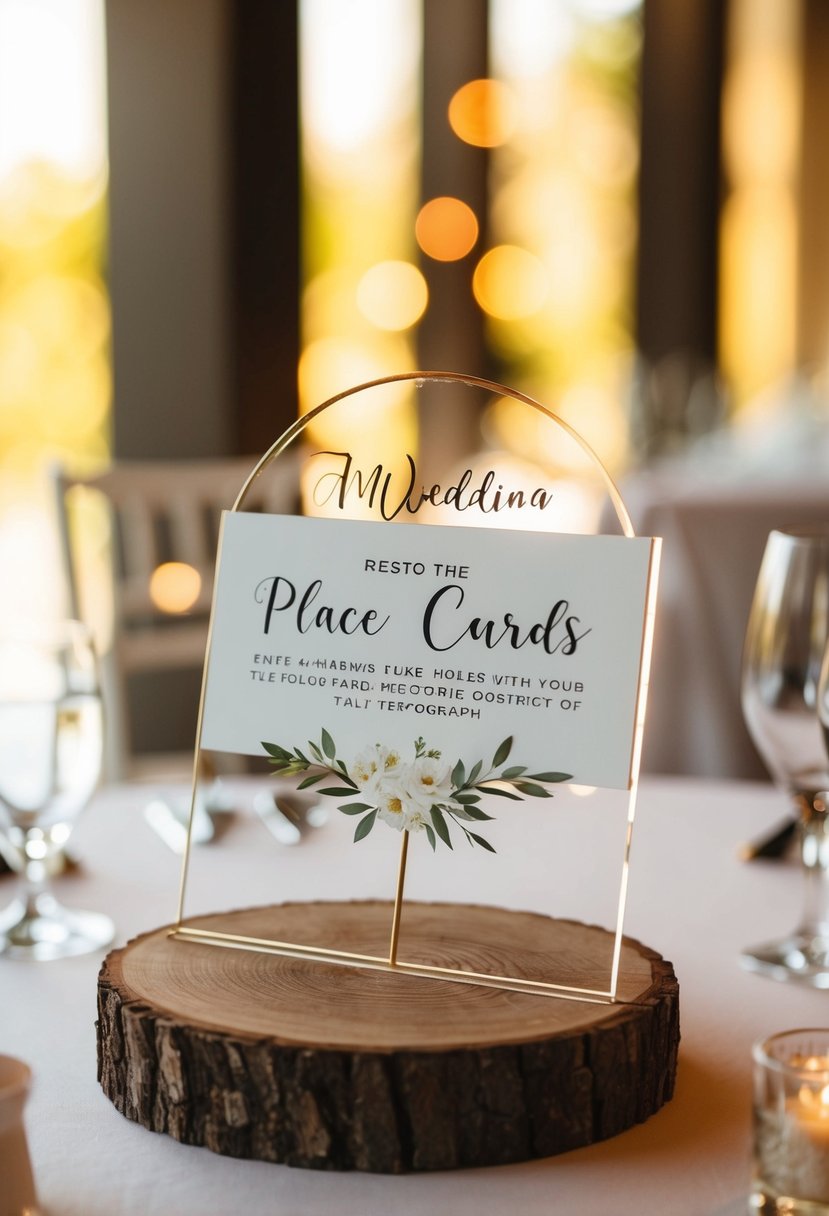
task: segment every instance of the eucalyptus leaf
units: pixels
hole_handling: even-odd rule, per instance
[[[479,760],[473,767],[469,774],[467,784],[473,786],[478,778],[482,770],[482,761]]]
[[[513,741],[512,737],[507,737],[499,746],[493,759],[493,767],[497,768],[505,762],[511,752]]]
[[[330,787],[319,790],[319,793],[329,796],[336,797],[347,798],[352,796],[354,792],[354,788],[344,787]]]
[[[451,781],[454,789],[459,789],[465,785],[465,766],[460,758],[451,773]]]
[[[520,796],[509,791],[483,784],[479,784],[476,788],[483,793],[520,801],[522,800]]]
[[[341,804],[338,808],[341,813],[348,815],[357,815],[370,810],[377,810],[369,804],[360,802],[355,803]]]
[[[454,805],[451,809],[447,810],[447,813],[454,818],[470,822],[475,822],[476,817],[463,808]]]
[[[511,780],[526,773],[526,766],[513,766],[504,770],[501,775],[501,778],[505,780]]]
[[[463,804],[473,804],[480,801],[480,797],[479,794],[463,792],[454,795],[452,801]]]
[[[322,773],[309,776],[297,785],[297,790],[302,790],[310,787],[322,780],[328,774]]]
[[[482,821],[491,820],[495,817],[487,814],[479,808],[471,805],[466,805],[464,808],[466,818],[475,821]]]
[[[311,741],[309,741],[309,748],[314,757],[321,763],[324,763],[324,758],[318,747]]]
[[[442,813],[439,807],[433,805],[430,809],[430,816],[436,833],[447,846],[452,849],[451,839],[448,826]]]
[[[486,850],[492,853],[496,853],[496,851],[490,843],[482,837],[474,833],[469,833],[475,842]]]
[[[572,774],[557,772],[547,772],[543,773],[529,774],[530,778],[537,781],[541,781],[551,783],[567,782],[572,780]]]
[[[281,760],[291,760],[291,753],[278,745],[262,741],[261,745],[266,752],[271,756]]]
[[[336,750],[334,742],[330,734],[323,728],[321,732],[321,742],[323,751],[326,757],[333,760],[336,754]]]
[[[428,825],[424,825],[426,835],[433,852],[436,850],[436,838],[433,829]]]
[[[358,824],[355,830],[353,839],[355,843],[365,838],[371,831],[374,825],[377,814],[377,809],[374,809],[371,813],[365,816]]]

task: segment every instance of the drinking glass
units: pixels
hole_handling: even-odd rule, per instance
[[[829,988],[829,763],[817,711],[819,675],[829,632],[829,527],[818,527],[771,532],[768,538],[750,612],[743,657],[742,707],[749,733],[776,783],[790,794],[798,816],[801,854],[805,884],[805,900],[800,924],[787,937],[746,950],[740,958],[744,966],[782,980],[798,980],[818,988]]]
[[[0,830],[4,839],[3,852],[22,878],[21,894],[0,915],[0,955],[43,960],[85,953],[110,943],[115,932],[112,922],[101,914],[67,909],[58,903],[50,888],[48,870],[53,855],[65,845],[75,821],[93,794],[101,771],[103,733],[102,710],[95,652],[87,629],[75,620],[50,625],[12,628],[0,632]]]

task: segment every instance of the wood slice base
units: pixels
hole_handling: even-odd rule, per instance
[[[607,1004],[537,995],[215,946],[171,937],[169,926],[138,938],[106,957],[98,980],[98,1059],[101,1087],[121,1113],[146,1127],[221,1153],[314,1168],[398,1173],[499,1164],[549,1156],[615,1135],[656,1112],[673,1094],[679,1036],[678,985],[671,965],[646,946],[624,939],[618,1002]],[[613,936],[596,927],[492,907],[406,903],[400,941],[400,959],[600,988],[607,987]],[[381,955],[387,950],[391,905],[379,902],[283,904],[195,918],[187,924],[222,932],[295,941]]]

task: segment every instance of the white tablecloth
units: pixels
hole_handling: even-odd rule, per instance
[[[673,961],[680,981],[682,1041],[675,1098],[651,1120],[605,1143],[540,1162],[484,1170],[399,1177],[314,1172],[223,1158],[147,1131],[121,1118],[96,1083],[94,1019],[98,956],[40,964],[0,961],[0,1050],[30,1062],[37,1080],[27,1111],[28,1135],[41,1199],[50,1216],[266,1216],[413,1216],[423,1213],[604,1216],[723,1216],[741,1211],[749,1176],[751,1043],[779,1029],[829,1023],[829,994],[768,980],[738,969],[739,949],[792,928],[799,912],[801,883],[796,863],[739,863],[737,844],[785,813],[781,797],[767,786],[666,779],[643,784],[634,837],[627,931]],[[599,793],[584,799],[562,789],[551,803],[499,804],[491,835],[500,857],[470,850],[437,856],[415,847],[410,883],[412,896],[434,898],[468,898],[612,923],[620,810]],[[297,849],[280,848],[253,818],[241,813],[220,843],[197,849],[192,865],[192,911],[306,896],[389,895],[395,833],[378,829],[358,847],[349,843],[351,823],[336,815]],[[175,918],[179,860],[149,831],[140,814],[147,791],[132,787],[101,792],[77,829],[73,845],[83,871],[59,880],[59,895],[69,904],[106,911],[118,921],[118,942]],[[522,852],[515,814],[533,827],[531,849]],[[11,897],[14,879],[0,879],[0,900]],[[250,802],[250,787],[239,787],[238,805]]]

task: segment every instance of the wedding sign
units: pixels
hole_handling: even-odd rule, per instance
[[[265,740],[289,754],[324,740],[350,769],[369,753],[427,756],[437,749],[462,771],[482,757],[495,757],[507,736],[512,738],[510,761],[531,775],[537,769],[561,771],[577,783],[627,790],[632,781],[632,753],[653,540],[645,538],[567,535],[478,528],[348,521],[238,513],[223,516],[201,742],[205,749],[262,756]]]
[[[671,968],[655,951],[623,937],[660,541],[636,537],[621,495],[595,453],[569,424],[521,392],[458,372],[404,372],[346,390],[299,417],[257,462],[222,520],[176,922],[127,946],[131,978],[145,971],[142,1043],[174,1034],[177,1054],[206,1080],[175,1113],[173,1134],[197,1142],[205,1126],[213,1149],[299,1165],[390,1172],[499,1164],[562,1151],[614,1134],[656,1110],[672,1094],[678,1037],[677,985]],[[458,406],[471,389],[483,408],[503,396],[548,422],[551,437],[576,446],[614,510],[624,536],[573,535],[567,497],[554,486],[514,487],[476,461],[445,484],[427,480],[411,454],[378,459],[370,420],[405,398],[437,419]],[[232,866],[244,865],[244,837],[273,864],[273,899],[282,897],[287,869],[305,884],[303,898],[220,911],[185,910],[200,774],[214,766],[203,751],[268,757],[274,776],[258,788]],[[256,514],[260,477],[322,413],[339,410],[338,434],[354,434],[358,450],[300,451],[303,499],[329,517]],[[118,1108],[150,1076],[151,1094],[164,1093],[163,1051],[134,1052],[122,1069],[120,961],[102,978],[100,1071]],[[602,883],[595,857],[596,810],[607,845],[618,855],[618,875],[585,925],[571,916],[568,899]],[[555,798],[550,814],[528,815],[505,868],[491,855],[514,844],[498,820],[502,800]],[[524,905],[523,887],[508,885],[526,865],[532,901],[542,897],[528,848],[547,876],[555,915],[487,902],[497,890]],[[361,893],[367,854],[385,869],[386,898]],[[503,1112],[472,1093],[509,1092],[513,1137],[505,1136]],[[306,865],[272,828],[287,823],[309,844]],[[252,1042],[242,1082],[227,1076],[227,1057]],[[584,1042],[589,1038],[593,1059],[613,1059],[583,1086]],[[242,1103],[268,1118],[215,1120],[216,1103],[234,1113]],[[565,784],[600,787],[606,794],[585,804],[562,789]],[[418,899],[405,898],[409,847],[420,876]],[[449,872],[425,847],[455,850]],[[307,1110],[323,1119],[309,1148]],[[158,1128],[157,1101],[140,1121]],[[574,1001],[563,1022],[553,999]],[[436,1077],[441,1091],[441,1118],[434,1117]],[[382,835],[354,853],[380,822]],[[472,1109],[476,1135],[463,1137]],[[349,898],[332,897],[344,881]]]

